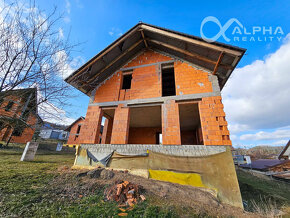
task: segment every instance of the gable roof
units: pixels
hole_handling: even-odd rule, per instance
[[[290,156],[290,140],[289,140],[285,147],[283,149],[281,153],[279,154],[278,159],[286,159],[284,158],[288,159]]]
[[[71,130],[72,126],[74,126],[77,122],[81,120],[85,120],[86,119],[82,116],[77,119],[71,124],[66,128],[64,130],[69,132]]]
[[[201,67],[217,75],[221,89],[222,89],[234,69],[244,54],[246,50],[241,48],[217,42],[207,42],[199,37],[171,30],[148,24],[140,22],[98,54],[91,59],[68,77],[64,80],[67,82],[89,96],[93,89],[110,76],[141,51],[147,48],[162,52]]]
[[[260,170],[267,170],[272,167],[280,165],[286,163],[288,163],[288,160],[271,159],[260,159],[255,161],[254,162],[253,160],[251,164],[244,164],[240,165],[240,167],[247,168],[255,169]]]

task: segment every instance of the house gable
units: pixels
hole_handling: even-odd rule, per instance
[[[215,75],[217,75],[220,88],[224,86],[227,80],[243,55],[246,50],[238,47],[216,42],[210,43],[205,41],[201,38],[171,30],[148,24],[140,22],[110,45],[82,66],[68,77],[64,80],[84,93],[90,96],[93,90],[107,79],[122,66],[134,57],[140,52],[145,49],[151,49],[169,54],[175,57],[180,58],[190,63],[203,68]]]
[[[147,49],[132,59],[96,88],[93,94],[93,103],[109,102],[129,100],[162,97],[162,72],[161,68],[162,64],[171,63],[174,68],[176,95],[185,95],[203,93],[208,93],[220,90],[217,81],[217,76],[214,76],[205,70],[199,69],[193,65],[184,61],[156,51]],[[122,89],[123,73],[132,73],[131,88],[129,89]]]

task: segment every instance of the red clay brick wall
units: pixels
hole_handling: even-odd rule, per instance
[[[15,96],[8,96],[4,99],[6,100],[1,104],[0,109],[0,113],[3,117],[4,116],[12,117],[16,115],[18,116],[21,114],[22,108],[24,104],[19,97]],[[31,140],[35,131],[35,128],[25,128],[22,133],[21,136],[12,136],[11,141],[9,142],[22,143],[26,143]],[[35,114],[30,113],[30,114],[27,120],[27,123],[33,127],[37,123],[37,119]],[[4,134],[6,133],[8,136],[5,140],[8,140],[13,131],[11,128],[9,132],[5,133],[7,132],[7,128],[0,130],[0,140],[4,140],[3,138]],[[9,111],[5,111],[5,108],[7,104],[8,104],[10,100],[14,102],[14,103],[12,107]]]
[[[121,81],[121,72],[118,72],[118,73],[114,75],[109,79],[104,82],[96,91],[95,95],[94,102],[105,102],[114,101],[118,101],[119,97],[119,93]]]
[[[227,122],[225,118],[225,113],[223,109],[223,105],[221,100],[221,96],[215,96],[213,97],[209,97],[203,98],[201,102],[199,104],[199,109],[201,124],[204,143],[204,145],[232,145],[231,141],[229,137],[229,132],[227,126]]]
[[[89,143],[95,144],[99,144],[99,142],[101,123],[103,113],[100,107],[98,106],[89,106],[87,110],[87,112],[85,120],[83,125],[81,128],[80,133],[80,137],[79,142],[82,143],[86,143],[91,144]]]
[[[130,91],[130,98],[128,99],[142,99],[147,98],[160,97],[161,95],[161,77],[159,72],[157,66],[153,65],[155,66],[141,67],[143,68],[137,68],[133,70],[132,81],[132,83]]]
[[[121,90],[122,76],[122,72],[118,72],[97,89],[94,102],[102,102],[149,98],[157,97],[161,97],[161,76],[156,65],[152,66],[142,67],[133,69],[131,89],[127,90]],[[231,145],[231,141],[229,138],[229,133],[225,119],[225,115],[221,101],[221,96],[213,97],[203,98],[199,105],[203,139],[205,145]],[[180,61],[176,61],[174,64],[176,91],[176,95],[181,95],[203,93],[212,92],[213,90],[208,73]],[[180,135],[178,107],[174,100],[162,106],[162,116],[163,144],[181,144],[181,137]],[[115,118],[114,123],[111,143],[116,144],[118,143],[123,144],[128,142],[128,137],[130,142],[138,140],[128,136],[128,131],[124,131],[128,128],[129,117],[128,119],[129,109],[118,107]],[[156,52],[151,50],[147,50],[122,67],[124,68],[166,61],[173,59]],[[95,132],[97,123],[101,120],[95,116],[100,116],[97,107],[91,109],[89,107],[87,116],[89,119],[85,123],[83,143],[91,143],[96,142]],[[183,143],[188,143],[183,140]]]
[[[201,93],[212,92],[212,85],[208,77],[208,73],[201,70],[199,70],[191,66],[186,63],[183,63],[179,61],[178,61],[174,63],[175,79],[176,91],[176,95],[180,95],[191,94]]]
[[[123,105],[121,104],[119,104],[115,111],[115,113],[113,123],[113,127],[111,140],[111,144],[128,144],[129,130],[130,116],[129,118],[130,112],[129,114],[130,111],[128,107],[123,107]]]
[[[35,115],[31,113],[30,114],[27,120],[27,124],[31,125],[33,127],[31,128],[25,128],[21,135],[22,136],[12,136],[11,141],[11,142],[20,143],[26,143],[32,140],[33,135],[35,131],[34,125],[37,123],[37,119]]]
[[[80,119],[79,121],[74,124],[71,128],[69,136],[67,143],[68,144],[79,144],[80,142],[80,133],[78,136],[76,135],[77,133],[78,126],[81,125],[80,130],[81,132],[81,130],[84,126],[84,120]]]
[[[152,66],[137,68],[133,70],[131,85],[131,89],[127,90],[121,90],[122,72],[119,72],[109,79],[96,90],[94,102],[99,102],[118,101],[144,98],[161,97],[161,78],[156,65]],[[123,67],[124,68],[142,65],[171,60],[173,59],[158,53],[151,50],[148,50],[138,56]]]
[[[161,97],[161,75],[156,65],[143,67],[133,69],[132,74],[131,89],[125,90],[121,90],[122,76],[122,72],[117,72],[116,74],[106,81],[96,90],[94,102],[99,102],[118,101],[134,99],[140,99],[157,97]],[[177,95],[193,94],[198,93],[212,92],[212,85],[208,78],[208,73],[197,69],[187,64],[180,61],[174,63],[176,91]],[[172,60],[171,58],[151,50],[146,50],[141,54],[124,66],[123,68],[131,67],[160,62]]]
[[[179,108],[177,102],[176,104],[174,100],[169,100],[162,105],[162,140],[164,145],[181,145],[180,127],[179,116]]]
[[[144,127],[142,128],[130,128],[129,131],[129,144],[157,144],[156,141],[156,134],[159,132],[161,132],[161,128],[156,128]]]
[[[154,51],[150,50],[146,50],[141,54],[136,57],[137,58],[132,59],[129,63],[122,67],[125,68],[132,67],[142,65],[150,64],[158,62],[162,62],[172,60],[172,58],[166,56]]]

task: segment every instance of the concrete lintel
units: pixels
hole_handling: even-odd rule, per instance
[[[190,100],[200,99],[206,97],[219,96],[221,95],[220,91],[217,91],[213,92],[203,93],[193,94],[183,95],[173,96],[161,97],[142,99],[138,99],[123,101],[104,102],[98,103],[93,103],[88,105],[91,106],[98,106],[103,107],[114,106],[118,106],[119,104],[123,104],[128,106],[135,105],[150,104],[154,104],[159,103],[157,104],[162,104],[166,101],[171,100],[179,101]]]
[[[175,60],[171,60],[169,61],[157,62],[149,64],[140,65],[132,67],[124,68],[122,68],[118,71],[128,71],[138,68],[146,67],[156,65],[163,64],[174,63]]]
[[[128,106],[132,108],[137,107],[149,107],[156,106],[160,106],[164,103],[162,102],[158,102],[154,103],[148,103],[138,104],[130,105]]]

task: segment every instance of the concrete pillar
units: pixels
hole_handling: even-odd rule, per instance
[[[87,112],[85,120],[80,130],[80,136],[79,143],[90,144],[98,144],[99,142],[99,137],[101,126],[101,124],[103,113],[102,109],[98,106],[89,106]]]
[[[110,118],[106,118],[104,125],[102,136],[102,140],[101,143],[104,144],[110,144],[112,132],[113,122],[114,121]]]
[[[178,104],[173,100],[169,100],[162,104],[162,144],[165,145],[181,145],[180,125],[179,118],[179,111]]]
[[[127,107],[123,107],[123,105],[121,104],[116,108],[115,112],[113,124],[112,135],[111,140],[111,144],[127,144],[128,142],[129,131],[130,117],[130,109]]]

